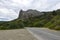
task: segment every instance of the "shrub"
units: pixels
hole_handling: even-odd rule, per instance
[[[56,25],[57,24],[52,24],[47,28],[54,29],[55,29]]]
[[[53,29],[57,30],[60,30],[60,26],[57,26]]]
[[[9,28],[8,27],[2,26],[0,26],[0,30],[4,30]]]

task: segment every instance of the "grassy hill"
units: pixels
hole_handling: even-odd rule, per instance
[[[58,9],[58,10],[46,12],[40,12],[45,14],[38,16],[31,17],[33,16],[31,16],[26,19],[20,19],[18,18],[14,20],[6,22],[0,22],[0,29],[17,29],[27,27],[44,27],[57,30],[60,30],[60,9]],[[36,11],[36,10],[35,9],[35,11]],[[31,12],[31,11],[30,10],[30,12]],[[26,12],[25,11],[25,13],[26,13]],[[20,17],[20,16],[19,15],[19,17]]]

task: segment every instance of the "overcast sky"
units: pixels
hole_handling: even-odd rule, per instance
[[[0,21],[9,20],[10,20],[14,19],[18,17],[18,13],[20,9],[26,10],[31,9],[35,9],[41,11],[49,11],[53,10],[60,9],[60,0],[0,0]]]

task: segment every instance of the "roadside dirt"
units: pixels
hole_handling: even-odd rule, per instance
[[[0,30],[0,40],[37,40],[34,36],[29,33],[26,29],[16,29],[14,30]]]

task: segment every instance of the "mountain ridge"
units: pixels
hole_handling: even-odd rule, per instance
[[[23,10],[20,10],[18,18],[11,21],[7,21],[7,22],[0,22],[0,28],[2,30],[2,29],[19,29],[19,28],[24,28],[24,27],[45,27],[50,29],[60,30],[60,9],[59,10],[49,11],[49,12],[39,12],[39,11],[34,10],[32,11],[33,10],[23,11]],[[40,16],[39,13],[40,13]],[[33,14],[33,15],[30,15]],[[35,13],[37,13],[35,14]],[[27,15],[29,15],[27,16]],[[26,18],[26,17],[28,17]],[[42,14],[43,13],[43,14]],[[37,14],[37,15],[36,14]]]

